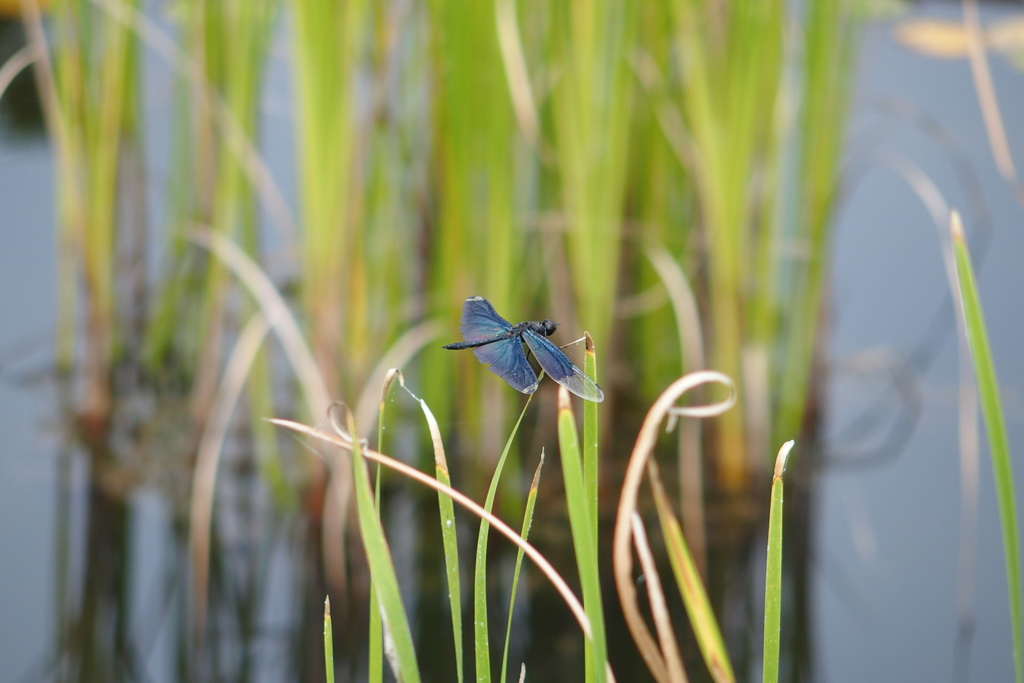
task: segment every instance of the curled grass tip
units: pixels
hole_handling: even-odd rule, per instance
[[[950,220],[950,228],[952,237],[955,241],[963,243],[964,239],[962,220],[958,211],[954,209],[951,211]]]
[[[571,411],[571,403],[568,390],[564,386],[559,386],[558,395],[558,409],[560,413],[563,411]]]
[[[788,440],[780,449],[775,463],[774,474],[775,479],[781,478],[785,472],[786,467],[788,463],[788,457],[790,452],[795,445],[795,440]]]

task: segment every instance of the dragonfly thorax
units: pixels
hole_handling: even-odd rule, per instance
[[[555,331],[559,324],[546,319],[541,321],[532,321],[524,323],[520,323],[534,332],[542,335],[546,337],[551,336]]]

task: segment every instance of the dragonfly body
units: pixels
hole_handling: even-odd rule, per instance
[[[465,341],[452,343],[442,347],[451,350],[472,349],[477,358],[514,388],[528,394],[535,392],[539,384],[537,375],[527,358],[527,350],[532,353],[546,373],[573,393],[585,399],[597,402],[603,401],[604,391],[588,376],[575,366],[563,352],[547,338],[556,330],[558,324],[548,320],[523,322],[513,325],[499,315],[485,297],[469,297],[464,304],[460,327]]]
[[[511,326],[509,330],[487,338],[457,342],[445,345],[441,348],[456,350],[475,348],[521,336],[527,330],[547,337],[553,334],[558,324],[549,320],[538,321],[527,321]]]

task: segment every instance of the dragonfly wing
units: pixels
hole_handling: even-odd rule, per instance
[[[465,299],[460,325],[460,330],[465,340],[470,341],[477,341],[490,338],[508,332],[512,329],[512,325],[498,314],[493,307],[485,298],[477,296]]]
[[[517,336],[475,348],[473,352],[478,359],[489,366],[489,370],[503,379],[512,387],[523,393],[530,394],[535,393],[539,382],[538,378],[526,356],[524,345],[521,338]]]
[[[524,331],[523,336],[540,365],[549,376],[571,392],[584,399],[596,402],[604,401],[604,393],[597,383],[576,366],[570,360],[558,347],[545,337],[529,329]]]

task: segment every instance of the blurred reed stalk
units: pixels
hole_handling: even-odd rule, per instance
[[[429,276],[432,309],[444,313],[455,331],[462,301],[470,295],[483,294],[501,311],[521,310],[522,300],[536,290],[521,277],[529,241],[516,210],[522,188],[520,168],[533,162],[530,156],[516,155],[516,146],[523,142],[517,131],[507,75],[499,41],[499,20],[513,22],[509,15],[499,16],[499,2],[467,3],[450,0],[430,0],[429,6],[430,44],[435,178],[432,190],[437,195],[436,236],[432,243]],[[507,414],[508,394],[482,377],[470,358],[460,364],[462,390],[487,400],[459,402],[459,412],[468,423],[501,424]],[[482,441],[481,453],[501,452],[501,428],[475,435]],[[451,359],[432,365],[435,369],[424,378],[427,384],[448,384]],[[516,41],[519,37],[513,25],[504,27]]]
[[[183,68],[175,99],[174,137],[170,210],[169,258],[165,263],[166,279],[156,291],[147,344],[150,369],[158,378],[169,371],[188,375],[192,393],[192,414],[196,425],[203,425],[210,412],[227,341],[238,331],[237,313],[250,316],[256,307],[247,300],[236,311],[230,307],[233,286],[225,266],[217,259],[209,259],[189,241],[189,234],[200,226],[225,235],[256,260],[260,259],[261,235],[256,209],[255,191],[233,138],[241,137],[256,148],[260,132],[263,77],[278,8],[277,0],[234,0],[218,3],[183,3],[175,15],[184,52],[195,63],[195,72]],[[273,413],[268,355],[262,351],[252,366],[246,385],[252,415]],[[267,480],[280,494],[282,487],[280,467],[267,426],[257,419],[251,428],[263,437],[255,440]],[[194,335],[180,335],[181,321],[188,321]]]
[[[633,99],[633,78],[627,63],[630,52],[638,46],[636,6],[614,0],[600,0],[593,2],[554,3],[551,8],[548,57],[558,70],[551,98],[551,108],[562,213],[567,226],[566,260],[570,270],[579,321],[600,342],[610,337],[618,291],[618,274],[620,267],[626,171],[629,166],[629,138]]]
[[[749,485],[752,472],[768,468],[768,444],[799,435],[811,386],[827,256],[828,228],[837,191],[849,81],[848,77],[853,31],[847,1],[831,0],[806,4],[803,15],[791,16],[785,3],[744,0],[730,4],[687,2],[671,5],[680,83],[678,107],[685,131],[679,153],[693,183],[697,226],[706,254],[706,268],[699,284],[708,327],[705,344],[711,351],[710,366],[737,380],[743,400],[716,424],[714,445],[716,482],[725,491],[741,492]],[[800,49],[786,41],[788,35],[803,36]]]
[[[342,4],[326,0],[303,0],[292,4],[293,40],[296,91],[297,175],[302,233],[300,258],[302,278],[301,298],[308,320],[311,346],[330,388],[336,393],[339,387],[339,350],[343,358],[354,359],[362,356],[368,340],[364,330],[367,287],[365,264],[359,257],[364,198],[359,139],[366,118],[359,116],[356,85],[369,31],[369,4],[362,0]]]
[[[607,0],[553,4],[508,0],[487,3],[296,0],[279,11],[276,0],[173,3],[182,51],[201,76],[182,79],[173,94],[175,132],[166,239],[167,278],[156,288],[146,343],[152,372],[174,374],[194,397],[193,418],[201,425],[223,363],[222,352],[250,304],[232,307],[233,285],[222,265],[185,246],[184,235],[199,225],[219,232],[260,260],[263,234],[232,135],[239,133],[258,149],[263,78],[278,18],[288,23],[293,70],[299,234],[283,235],[297,253],[294,269],[310,344],[333,397],[354,403],[390,343],[425,314],[445,314],[454,338],[460,304],[468,295],[483,294],[515,320],[549,315],[562,322],[565,341],[589,330],[602,349],[605,387],[644,401],[637,376],[646,375],[648,396],[679,375],[680,358],[695,358],[661,295],[665,285],[646,269],[648,254],[667,250],[682,272],[700,300],[708,365],[735,378],[740,403],[717,420],[710,442],[718,485],[729,492],[747,490],[753,469],[768,469],[770,445],[798,434],[811,393],[831,215],[836,193],[853,44],[848,12],[854,0],[819,0],[798,6],[778,0],[686,0],[638,5]],[[85,308],[84,413],[106,421],[113,403],[112,371],[131,325],[119,294],[141,271],[122,267],[117,254],[143,241],[125,228],[120,208],[133,199],[124,164],[138,136],[137,38],[106,7],[138,12],[137,0],[60,0],[53,5],[54,57],[40,68],[57,158],[60,211],[61,363],[72,364],[77,307]],[[465,354],[458,383],[435,348],[415,378],[447,424],[471,425],[486,443],[504,434],[505,405],[521,399]],[[272,373],[264,360],[249,378],[252,416],[270,415]],[[617,325],[625,314],[640,316],[641,325]],[[596,468],[585,470],[587,487],[596,490]],[[358,481],[367,526],[368,490]],[[33,40],[45,41],[37,15]],[[499,447],[462,450],[495,455]]]
[[[138,198],[123,173],[127,156],[136,153],[138,123],[137,42],[130,30],[90,3],[62,0],[51,3],[52,36],[48,50],[38,6],[32,1],[23,3],[31,37],[41,58],[36,69],[54,147],[58,204],[58,366],[67,371],[75,363],[79,309],[83,309],[85,335],[82,380],[84,387],[78,409],[81,418],[98,429],[107,424],[113,400],[112,367],[125,349],[123,336],[131,321],[126,320],[133,285],[144,281],[126,250],[142,241],[143,225],[124,225],[122,214],[127,202]]]
[[[743,401],[712,427],[715,481],[727,491],[744,490],[754,469],[768,470],[770,444],[797,436],[812,389],[830,218],[836,194],[853,43],[848,0],[824,0],[793,8],[780,0],[694,1],[633,5],[611,2],[536,5],[512,0],[479,4],[298,0],[279,11],[276,1],[175,4],[183,51],[203,76],[184,79],[173,95],[175,115],[167,279],[157,287],[146,349],[154,371],[179,373],[194,394],[194,419],[203,422],[226,342],[238,327],[231,301],[230,279],[219,264],[183,246],[183,233],[199,224],[224,233],[258,259],[262,237],[250,182],[225,130],[236,131],[258,149],[264,71],[277,18],[288,23],[293,63],[298,214],[296,277],[311,346],[334,396],[354,403],[389,343],[430,312],[445,314],[453,332],[462,299],[481,293],[517,320],[549,314],[575,336],[587,329],[606,348],[611,390],[640,375],[648,395],[679,373],[679,357],[694,358],[664,303],[663,282],[646,265],[651,250],[667,248],[699,298],[708,365],[737,379]],[[134,37],[96,5],[66,0],[55,7],[54,136],[60,151],[62,253],[78,254],[64,272],[62,321],[72,320],[76,271],[86,284],[91,410],[101,414],[110,401],[104,379],[118,346],[116,236],[120,151],[137,126]],[[466,356],[456,387],[446,373],[454,359],[432,350],[418,379],[443,419],[457,398],[463,423],[489,425],[505,416],[504,402],[516,398]],[[269,413],[272,375],[265,360],[255,366],[250,391],[252,414]],[[619,316],[639,317],[638,325],[618,325]],[[479,429],[492,441],[501,430]]]
[[[772,138],[776,98],[782,81],[783,3],[742,1],[728,5],[688,2],[675,5],[679,72],[682,76],[680,103],[688,129],[701,232],[707,252],[706,282],[703,291],[710,330],[711,367],[739,380],[742,396],[747,385],[743,364],[748,333],[745,323],[765,305],[772,292],[770,274],[756,269],[763,262],[757,255],[773,245],[770,223],[756,213],[763,199],[755,185],[755,173],[762,165],[772,166]],[[733,410],[723,415],[718,425],[715,453],[718,482],[726,490],[744,489],[750,476],[746,437],[748,403],[742,400]]]
[[[424,122],[425,39],[417,23],[427,10],[416,5],[320,0],[302,0],[289,4],[295,93],[295,126],[298,212],[302,229],[297,239],[299,294],[313,353],[333,395],[354,405],[361,392],[377,390],[366,382],[399,334],[413,327],[425,273],[416,229],[420,222],[429,135]]]
[[[797,122],[799,159],[797,197],[790,244],[806,249],[806,256],[794,264],[794,272],[778,301],[788,305],[775,304],[782,321],[773,331],[786,345],[782,370],[774,375],[779,386],[772,442],[780,442],[798,436],[809,399],[813,394],[813,374],[819,340],[821,310],[825,292],[832,218],[840,190],[839,179],[845,139],[844,134],[852,89],[853,55],[859,25],[851,16],[856,10],[856,0],[827,0],[807,4],[804,20],[803,67],[800,116]]]

